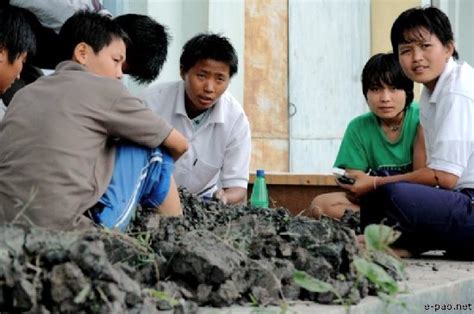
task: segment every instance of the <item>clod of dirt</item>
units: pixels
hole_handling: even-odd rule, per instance
[[[356,234],[357,235],[358,235],[362,233],[360,226],[360,212],[355,212],[350,209],[346,209],[342,217],[341,218],[341,223],[354,230]]]
[[[37,313],[82,312],[92,313],[109,312],[119,313],[139,311],[147,309],[150,314],[156,312],[156,305],[139,283],[130,278],[120,266],[111,264],[104,249],[104,244],[100,239],[100,232],[92,233],[60,232],[34,228],[26,230],[13,226],[6,225],[0,227],[0,310],[4,312],[33,312]]]

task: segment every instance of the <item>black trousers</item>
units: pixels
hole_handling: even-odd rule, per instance
[[[438,249],[456,252],[470,252],[474,257],[474,225],[473,202],[474,190],[470,189],[459,191],[446,190],[413,183],[402,182],[383,185],[361,198],[361,223],[363,228],[370,224],[382,222],[399,230],[402,234],[394,246],[407,249],[416,252]]]

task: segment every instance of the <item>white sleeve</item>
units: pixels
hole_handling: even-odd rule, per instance
[[[231,187],[240,187],[247,188],[249,176],[249,168],[251,152],[251,141],[250,128],[248,120],[244,113],[242,113],[235,122],[230,132],[230,139],[226,145],[224,157],[224,162],[221,174],[221,179],[222,187],[226,188]]]
[[[474,121],[474,101],[468,97],[458,94],[450,94],[439,102],[437,105],[441,111],[436,118],[438,127],[432,148],[430,161],[428,165],[431,168],[447,172],[460,177],[467,166],[473,151],[474,135],[473,129]]]

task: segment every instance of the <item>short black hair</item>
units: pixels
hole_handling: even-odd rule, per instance
[[[128,37],[124,30],[120,27],[118,23],[113,20],[109,17],[94,12],[81,10],[77,12],[64,23],[59,33],[59,40],[61,47],[61,60],[71,60],[75,48],[79,43],[83,42],[89,45],[96,54],[105,47],[109,45],[114,39],[122,39],[127,45],[129,41]]]
[[[5,49],[8,53],[8,61],[12,64],[19,56],[21,54],[26,52],[29,55],[33,55],[36,51],[36,39],[29,23],[23,12],[18,8],[11,6],[0,7],[0,48]]]
[[[229,76],[231,77],[238,71],[238,57],[233,47],[227,38],[218,34],[206,33],[200,33],[185,43],[180,59],[180,65],[181,71],[186,72],[196,64],[200,60],[210,59],[226,63],[229,67],[230,71]]]
[[[421,39],[420,28],[424,28],[429,32],[437,37],[444,46],[447,46],[450,42],[454,42],[454,37],[451,25],[449,19],[446,14],[439,9],[433,6],[424,8],[418,7],[409,9],[400,14],[392,26],[391,31],[391,42],[393,51],[398,59],[398,46],[401,44],[412,42],[414,38],[408,38],[409,33],[417,39]],[[458,59],[458,53],[454,48],[453,57],[454,59]]]
[[[410,105],[414,97],[414,83],[406,77],[394,53],[379,53],[370,58],[365,65],[361,75],[363,93],[365,98],[367,99],[368,90],[382,87],[382,83],[405,91],[406,97],[405,110]]]
[[[115,20],[124,30],[130,38],[130,43],[127,48],[127,55],[126,59],[127,67],[125,73],[128,74],[139,83],[150,83],[157,78],[166,60],[170,37],[165,27],[153,19],[146,15],[132,14],[125,14],[115,18]]]

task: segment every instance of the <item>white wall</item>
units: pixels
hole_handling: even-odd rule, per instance
[[[473,34],[474,26],[474,1],[470,0],[434,0],[433,4],[445,12],[449,17],[453,30],[457,50],[460,56],[459,59],[467,62],[474,67],[474,38]]]
[[[208,29],[213,32],[220,33],[229,38],[237,53],[239,62],[238,73],[233,78],[229,89],[233,95],[243,105],[244,93],[244,57],[245,25],[245,2],[241,0],[209,0],[209,12]]]
[[[119,0],[115,1],[109,0],[103,0],[106,7],[114,14],[132,13],[147,14],[168,28],[168,31],[172,37],[168,52],[167,60],[159,77],[156,82],[179,80],[179,60],[182,48],[186,41],[198,33],[211,31],[220,33],[229,38],[237,52],[239,60],[238,74],[233,77],[229,90],[243,104],[244,40],[244,1],[238,0]],[[137,92],[144,87],[128,80],[128,84],[132,92]]]
[[[364,65],[370,55],[370,0],[346,0],[342,1],[320,0],[311,1],[289,0],[289,101],[296,109],[296,113],[290,117],[290,172],[307,173],[331,173],[333,163],[336,157],[345,128],[350,120],[368,110],[362,92],[360,77]]]
[[[161,0],[149,0],[148,3],[147,14],[149,15],[160,23],[166,26],[168,31],[172,38],[168,50],[167,60],[157,81],[168,81],[180,79],[179,74],[179,58],[184,40],[183,13],[183,0],[175,0],[171,1]]]

